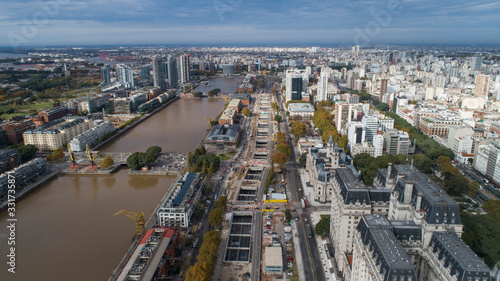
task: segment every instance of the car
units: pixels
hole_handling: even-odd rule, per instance
[[[293,261],[293,258],[291,257],[289,257],[285,260],[289,261]]]
[[[287,275],[293,275],[293,272],[289,270],[287,273]]]

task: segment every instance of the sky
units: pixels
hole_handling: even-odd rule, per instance
[[[500,45],[500,0],[465,1],[461,0],[327,0],[320,1],[306,0],[246,0],[75,0],[0,0],[0,46],[13,47],[63,45],[150,45],[154,44],[167,45],[183,44],[204,45],[316,45],[320,46],[393,44]]]

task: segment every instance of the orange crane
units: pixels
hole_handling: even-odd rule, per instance
[[[136,222],[136,238],[141,236],[144,234],[145,230],[145,224],[144,213],[141,212],[141,213],[129,211],[123,209],[114,214],[114,216],[121,214],[125,215]]]

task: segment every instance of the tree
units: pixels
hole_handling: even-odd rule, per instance
[[[204,158],[201,170],[201,172],[204,176],[205,175],[207,174],[207,160],[205,159]]]
[[[278,144],[277,146],[277,150],[282,153],[286,155],[288,157],[289,157],[291,153],[290,148],[291,147],[287,144]]]
[[[292,218],[291,217],[291,213],[290,209],[286,208],[288,209],[285,209],[285,220],[288,222],[290,222]]]
[[[151,154],[157,156],[161,153],[162,150],[161,147],[157,146],[153,146],[149,147],[146,151],[146,154]]]
[[[141,162],[139,158],[139,152],[134,152],[128,157],[126,161],[128,168],[134,170],[138,170],[141,166]]]
[[[198,166],[199,165],[195,164],[191,167],[190,172],[193,173],[199,172],[198,171]]]
[[[309,153],[305,152],[303,153],[302,153],[299,159],[299,161],[300,165],[304,168],[306,167],[306,163],[307,155]]]
[[[327,216],[322,216],[320,220],[316,225],[315,228],[315,232],[320,235],[329,235],[330,233],[330,215],[325,215]]]
[[[281,152],[277,151],[276,150],[273,154],[272,158],[272,162],[279,164],[281,166],[282,166],[286,163],[287,159],[287,156]]]
[[[33,158],[38,150],[39,149],[35,146],[30,144],[28,145],[12,145],[6,148],[9,149],[17,149],[21,156],[21,160],[23,163],[27,162]]]
[[[194,209],[194,214],[195,218],[201,218],[203,214],[204,210],[204,206],[201,200],[199,199],[195,202]]]
[[[111,168],[109,167],[113,166],[114,162],[113,158],[111,156],[107,155],[103,160],[101,163],[101,168],[106,169]]]
[[[208,91],[207,93],[208,94],[206,95],[210,97],[214,95],[213,92],[214,91]]]
[[[276,122],[280,122],[282,120],[282,116],[280,115],[275,115],[274,119]]]
[[[305,134],[306,130],[306,126],[300,121],[294,121],[291,128],[291,133],[297,137],[303,136]]]
[[[490,199],[484,203],[482,207],[484,210],[490,214],[498,216],[500,215],[500,200],[496,200]]]
[[[241,112],[242,114],[248,117],[249,117],[253,114],[252,113],[246,106]]]
[[[204,145],[202,145],[199,149],[200,155],[206,155],[206,149]]]
[[[201,92],[196,92],[192,95],[195,97],[202,97],[203,95],[203,93]]]
[[[211,226],[215,228],[220,229],[222,225],[223,220],[222,216],[223,214],[223,210],[219,208],[214,208],[208,215],[208,221],[210,225]]]

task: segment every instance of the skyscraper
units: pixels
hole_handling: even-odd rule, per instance
[[[491,78],[490,76],[482,74],[480,74],[476,76],[475,82],[474,95],[477,96],[482,96],[487,97],[489,93]]]
[[[328,81],[332,71],[332,69],[328,67],[323,67],[325,68],[322,68],[320,76],[318,82],[318,95],[317,93],[316,101],[321,101],[328,100],[328,94],[327,96],[328,90]]]
[[[186,83],[190,81],[190,59],[188,55],[181,55],[180,58],[180,77],[181,83]]]
[[[166,88],[165,81],[165,76],[162,59],[159,57],[154,57],[152,62],[153,70],[153,77],[154,87],[157,87],[163,90],[167,89]]]
[[[105,85],[109,85],[110,83],[110,66],[108,65],[101,67],[100,71],[101,73],[102,84]]]
[[[168,65],[168,81],[171,89],[172,88],[177,88],[178,86],[178,80],[177,65],[177,61],[174,56],[169,56],[167,63]]]
[[[148,65],[144,66],[142,66],[141,69],[141,79],[142,81],[146,81],[150,79],[150,66]]]
[[[302,100],[302,94],[307,92],[307,84],[309,81],[309,76],[306,71],[307,70],[301,69],[290,69],[286,71],[286,101],[293,100]]]
[[[483,57],[481,56],[473,56],[471,60],[471,66],[470,66],[472,71],[475,71],[480,69],[482,65]]]
[[[117,75],[118,82],[123,86],[132,88],[135,86],[134,81],[133,75],[133,71],[129,66],[121,65],[117,65],[116,71]]]
[[[383,98],[386,93],[387,93],[388,79],[383,79],[381,80],[380,93],[380,101],[383,101],[384,98]]]

